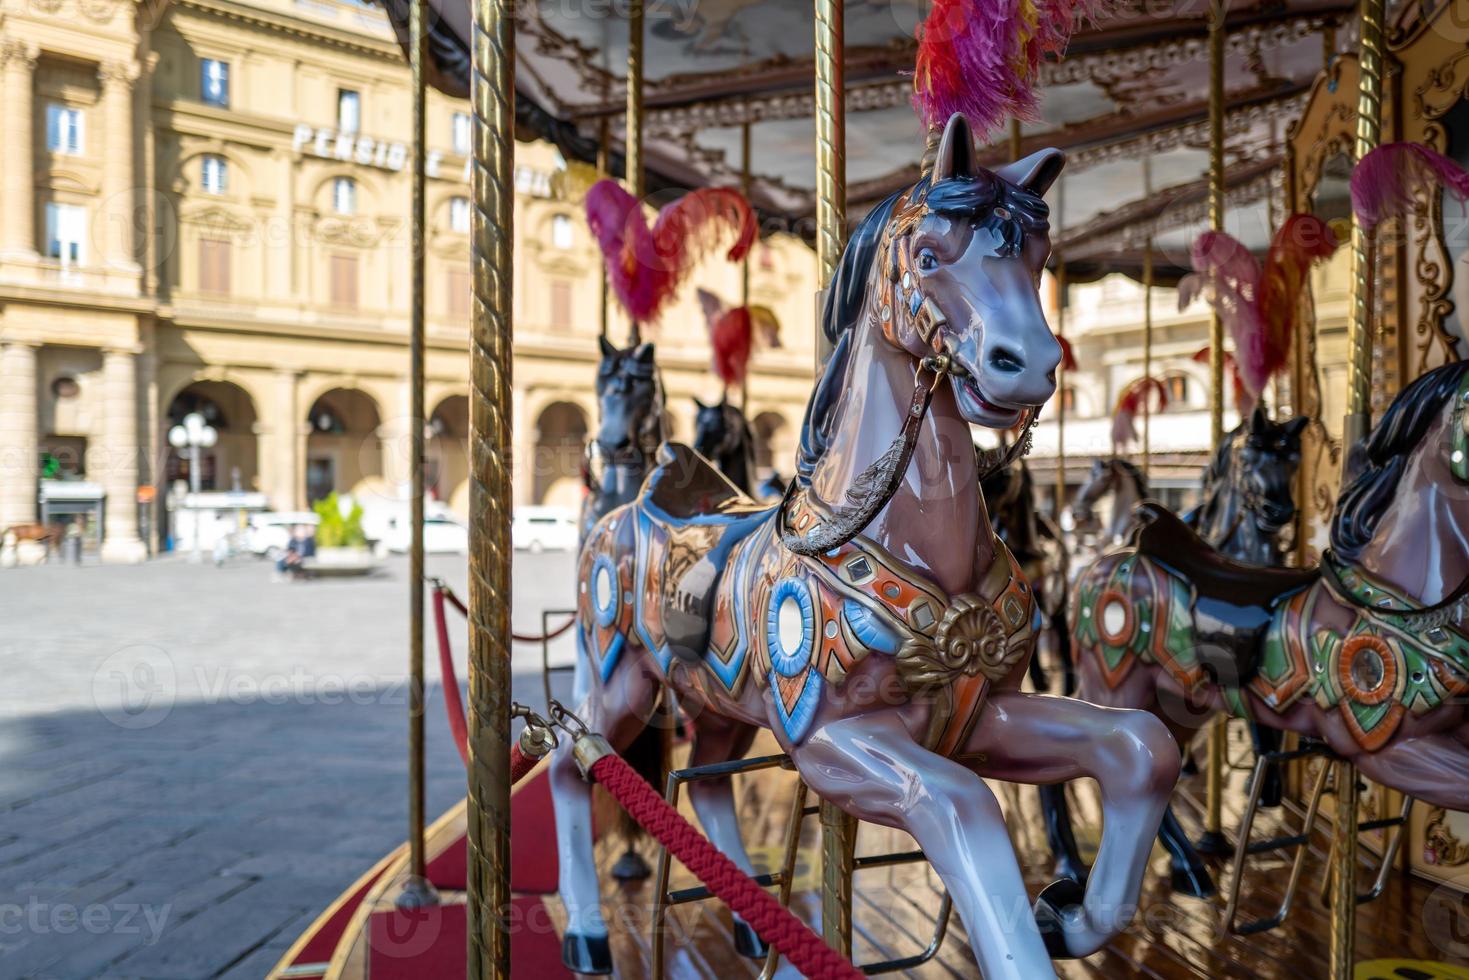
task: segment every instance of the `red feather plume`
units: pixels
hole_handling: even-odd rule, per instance
[[[739,192],[726,188],[699,188],[663,208],[650,229],[640,202],[615,181],[604,178],[588,191],[585,205],[589,227],[603,252],[610,288],[635,322],[653,321],[682,284],[692,267],[709,254],[723,235],[732,231],[736,239],[726,258],[739,262],[752,248],[758,230],[752,209]]]
[[[965,115],[978,138],[982,138],[1008,116],[1033,121],[1039,112],[1035,82],[1043,58],[1063,54],[1078,19],[1082,14],[1095,15],[1103,3],[1086,0],[935,0],[929,14],[917,31],[918,49],[914,77],[914,105],[927,129],[941,128],[955,112]]]
[[[1056,338],[1061,349],[1062,354],[1061,361],[1061,367],[1063,371],[1071,371],[1077,369],[1078,363],[1074,353],[1074,349],[1069,340],[1057,333]]]
[[[1114,452],[1136,441],[1138,437],[1135,420],[1150,395],[1156,395],[1156,412],[1164,411],[1169,403],[1168,393],[1162,382],[1155,378],[1144,376],[1128,384],[1121,393],[1114,413],[1112,436]]]
[[[1230,382],[1236,409],[1242,417],[1252,412],[1256,399],[1248,390],[1240,376],[1234,356],[1231,352],[1224,352],[1224,368],[1226,377]],[[1194,362],[1207,364],[1210,359],[1211,347],[1205,346],[1195,353],[1191,358]]]
[[[1412,204],[1413,190],[1424,185],[1441,185],[1464,205],[1469,201],[1469,171],[1455,161],[1421,144],[1412,142],[1395,142],[1382,145],[1367,153],[1353,168],[1350,184],[1353,209],[1363,228],[1369,231],[1388,218],[1406,213]]]

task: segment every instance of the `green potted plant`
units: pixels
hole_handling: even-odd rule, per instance
[[[363,509],[355,502],[345,509],[337,493],[333,492],[313,504],[313,510],[320,520],[316,530],[316,565],[331,568],[368,568],[372,563],[367,541],[362,525]]]

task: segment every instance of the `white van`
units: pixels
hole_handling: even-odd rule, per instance
[[[512,522],[512,542],[515,549],[539,553],[543,551],[574,551],[578,543],[578,528],[575,516],[570,510],[560,507],[534,506],[524,506],[515,509]]]

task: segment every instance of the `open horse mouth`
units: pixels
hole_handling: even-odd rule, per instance
[[[1019,422],[1025,410],[1025,406],[1010,406],[987,397],[979,386],[973,372],[956,372],[952,377],[961,413],[971,422],[994,428],[1009,428]]]

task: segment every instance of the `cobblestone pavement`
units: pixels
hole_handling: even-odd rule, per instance
[[[322,907],[404,837],[406,825],[407,559],[394,558],[371,580],[274,583],[267,563],[246,560],[219,568],[166,559],[138,567],[40,567],[0,571],[0,978],[260,979]],[[429,687],[427,768],[429,817],[449,808],[464,792],[464,770],[448,738],[431,616],[426,620]],[[520,631],[539,630],[541,608],[567,608],[572,594],[570,555],[517,556],[515,622]],[[540,648],[520,645],[514,660],[516,699],[541,706]],[[428,568],[465,596],[465,558],[431,555]],[[450,610],[460,681],[465,677],[465,629]],[[556,659],[569,661],[569,645],[562,643]]]

